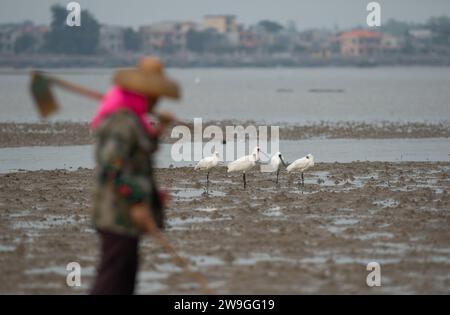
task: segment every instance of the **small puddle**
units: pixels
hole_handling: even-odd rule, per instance
[[[327,171],[316,171],[309,174],[315,178],[311,179],[307,179],[306,182],[306,183],[317,184],[324,186],[335,186],[335,184],[330,178],[330,173]]]
[[[215,219],[208,217],[191,217],[186,219],[180,218],[171,218],[167,220],[167,224],[169,229],[174,230],[182,230],[187,228],[186,225],[197,223],[205,223],[232,219],[231,217],[227,217],[215,218]]]
[[[0,252],[8,252],[15,251],[16,249],[16,247],[15,246],[5,245],[1,245],[0,243]]]
[[[333,234],[338,234],[342,233],[347,230],[348,226],[353,225],[354,225],[360,222],[359,220],[350,218],[342,217],[338,217],[333,221],[332,225],[327,225],[326,229]],[[344,210],[348,211],[348,209],[341,209]]]
[[[152,294],[161,291],[165,290],[169,287],[161,283],[160,281],[168,278],[169,274],[164,272],[150,271],[141,271],[138,273],[137,290],[138,294]]]
[[[218,208],[214,207],[201,207],[194,209],[195,211],[208,212],[213,212],[218,210]]]
[[[184,256],[187,257],[192,261],[194,262],[196,266],[202,267],[213,266],[217,266],[224,265],[224,261],[221,259],[217,257],[213,256],[207,256],[200,255],[196,256]]]
[[[370,262],[375,261],[383,264],[398,263],[402,260],[399,258],[385,258],[383,257],[369,258],[375,254],[371,252],[363,256],[369,256],[364,258],[360,257],[352,257],[347,255],[337,254],[330,250],[318,252],[318,255],[299,259],[299,263],[306,264],[327,264],[330,262],[341,265],[350,264],[358,264],[366,266]]]
[[[216,221],[224,220],[228,220],[231,218],[222,218],[214,219],[207,217],[192,217],[190,218],[185,218],[187,219],[179,218],[171,218],[167,220],[167,223],[171,226],[176,226],[195,223],[200,223]]]
[[[53,226],[70,225],[75,225],[80,221],[75,220],[74,216],[51,215],[47,215],[44,220],[40,219],[38,220],[22,221],[13,223],[13,229],[48,229]]]
[[[210,190],[207,195],[205,189],[185,188],[172,188],[171,191],[172,196],[182,198],[191,199],[196,197],[207,196],[222,197],[226,195],[224,192],[218,191],[214,191]]]
[[[383,208],[393,208],[399,205],[399,201],[398,201],[394,199],[384,199],[386,200],[381,200],[373,202],[374,205],[381,206]]]
[[[283,216],[283,214],[280,207],[279,206],[275,206],[275,207],[270,208],[264,211],[263,214],[264,215],[270,217],[278,217]]]
[[[338,218],[340,219],[336,219],[334,222],[335,225],[353,225],[359,223],[359,220],[355,219],[345,218]]]
[[[346,227],[336,226],[330,226],[326,228],[328,229],[327,230],[333,234],[339,234],[343,232],[347,229]]]
[[[140,281],[145,281],[143,282],[158,280],[166,279],[169,275],[168,273],[153,271],[140,271],[138,277]]]
[[[31,215],[31,211],[29,210],[23,210],[21,211],[17,211],[13,213],[9,213],[8,216],[12,218],[19,217],[23,217]]]
[[[233,264],[242,266],[253,265],[259,262],[280,262],[295,263],[299,262],[295,259],[293,259],[285,257],[281,257],[271,256],[270,254],[264,253],[253,253],[249,256],[251,257],[241,258],[236,258],[233,262]]]
[[[51,267],[37,268],[36,268],[25,270],[25,274],[28,275],[33,275],[50,274],[54,274],[66,276],[67,275],[69,271],[67,271],[65,266],[49,266]],[[91,276],[95,275],[96,271],[96,268],[92,266],[82,266],[82,275],[87,276]]]
[[[393,238],[394,236],[394,234],[386,232],[372,232],[363,235],[359,235],[355,237],[356,239],[363,240],[369,240],[383,238]]]

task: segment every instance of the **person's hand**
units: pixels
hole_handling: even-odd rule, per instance
[[[166,207],[168,203],[171,199],[171,197],[169,193],[166,189],[160,189],[159,194],[159,198],[161,202],[162,207]]]
[[[157,116],[159,120],[159,123],[156,128],[159,134],[161,136],[170,125],[175,123],[177,120],[174,115],[170,112],[166,111],[165,111],[158,113],[158,115]]]
[[[157,233],[158,229],[153,218],[151,211],[147,205],[141,204],[137,204],[132,206],[129,210],[129,215],[133,223],[142,231],[151,234]]]

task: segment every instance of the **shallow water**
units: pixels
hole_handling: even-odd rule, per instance
[[[279,206],[275,206],[265,210],[263,213],[265,216],[272,217],[279,217],[283,216],[283,214]]]
[[[316,163],[325,162],[339,162],[343,163],[355,161],[385,161],[389,162],[412,161],[450,161],[450,139],[442,138],[427,138],[423,139],[336,139],[298,140],[294,141],[286,140],[280,141],[279,146],[286,160],[290,162],[309,153],[314,153]],[[81,146],[66,146],[56,147],[52,146],[34,147],[0,148],[0,174],[19,170],[44,170],[61,169],[74,170],[80,167],[85,168],[94,168],[94,162],[93,145],[83,145]],[[194,166],[196,161],[188,161],[174,162],[170,155],[172,144],[162,144],[156,158],[157,167],[164,168],[171,167]],[[183,197],[194,197],[202,193],[202,189],[189,192],[183,192]]]
[[[5,252],[12,251],[16,250],[16,247],[14,246],[4,245],[0,244],[0,252]]]
[[[208,120],[234,119],[273,122],[290,122],[294,123],[326,121],[441,121],[450,119],[450,110],[448,104],[450,97],[450,71],[444,67],[382,67],[378,68],[317,68],[213,69],[168,69],[168,73],[180,82],[183,89],[183,96],[181,102],[163,101],[162,107],[174,110],[180,118],[187,119],[198,117]],[[28,93],[29,75],[26,70],[15,73],[10,71],[0,73],[1,121],[35,121],[39,119]],[[94,114],[96,103],[84,98],[56,90],[57,98],[62,105],[62,109],[52,120],[88,121]],[[49,71],[65,79],[102,91],[107,89],[114,69],[54,69]],[[311,93],[315,89],[343,90],[341,93]]]
[[[222,196],[226,195],[223,192],[215,190],[210,190],[209,189],[208,194],[205,189],[185,188],[178,187],[176,188],[171,188],[171,193],[172,197],[177,198],[182,198],[191,199],[197,197],[204,196],[202,195],[217,196]]]

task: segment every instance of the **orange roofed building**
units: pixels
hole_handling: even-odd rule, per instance
[[[382,49],[381,41],[382,37],[381,33],[372,31],[364,30],[352,30],[354,31],[346,32],[342,33],[339,38],[341,55],[345,57],[360,57],[375,56],[381,53]]]

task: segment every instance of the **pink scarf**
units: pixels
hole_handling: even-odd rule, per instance
[[[118,86],[113,86],[103,98],[91,123],[91,127],[94,129],[98,127],[102,120],[110,114],[122,109],[127,109],[135,114],[138,118],[141,124],[150,136],[156,136],[157,133],[154,127],[147,117],[147,100],[145,96],[124,90]]]

